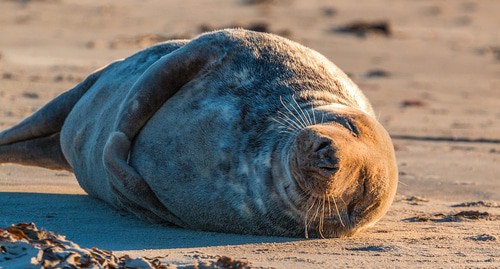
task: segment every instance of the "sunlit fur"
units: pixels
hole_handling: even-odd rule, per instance
[[[378,123],[369,115],[360,111],[340,105],[323,106],[316,110],[312,104],[308,105],[308,109],[303,109],[292,95],[291,100],[284,101],[281,97],[281,103],[287,113],[278,112],[279,116],[273,119],[277,124],[283,135],[296,138],[301,131],[312,129],[314,133],[320,133],[326,137],[331,138],[337,149],[347,146],[341,157],[343,161],[339,166],[338,170],[326,183],[316,185],[311,183],[318,180],[313,177],[307,178],[299,171],[292,173],[300,188],[298,202],[302,204],[302,209],[304,213],[304,236],[308,238],[311,230],[319,237],[348,236],[360,231],[376,222],[385,212],[393,198],[396,189],[394,157],[390,141],[386,132],[382,130],[377,132]],[[352,211],[350,217],[348,211],[349,203],[365,204],[365,208],[360,210],[367,215],[357,216]],[[364,147],[361,151],[347,139],[361,140]],[[365,183],[376,182],[373,187],[368,190],[363,190]],[[368,191],[363,197],[359,197],[359,192]],[[356,135],[351,128],[356,128]],[[292,170],[297,169],[292,163]],[[343,125],[338,123],[344,120]],[[349,117],[349,122],[344,119]]]

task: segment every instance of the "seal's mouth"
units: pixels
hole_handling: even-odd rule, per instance
[[[352,190],[340,195],[323,194],[323,196],[319,196],[303,193],[303,196],[306,201],[302,204],[302,208],[304,224],[304,233],[305,237],[317,237],[321,238],[344,237],[351,236],[364,229],[374,223],[385,213],[385,209],[381,209],[382,201],[388,197],[383,196],[377,196],[372,193],[373,187],[369,187],[362,183],[355,186]]]
[[[313,197],[311,196],[307,202],[303,212],[305,212],[304,217],[304,234],[306,238],[311,237],[318,237],[325,238],[346,236],[352,234],[351,230],[352,222],[344,209],[343,202],[339,199],[332,196],[326,196],[319,198]]]

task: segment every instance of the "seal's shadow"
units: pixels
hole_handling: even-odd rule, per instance
[[[285,242],[301,240],[294,238],[271,237],[227,234],[196,231],[173,227],[166,227],[147,223],[126,212],[116,210],[102,202],[85,195],[0,192],[0,227],[7,227],[13,224],[23,222],[33,222],[39,227],[63,235],[68,239],[85,248],[97,247],[103,249],[119,251],[120,250],[163,249],[232,245],[269,242]]]

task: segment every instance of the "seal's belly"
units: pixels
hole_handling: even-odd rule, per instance
[[[130,157],[130,162],[147,182],[163,204],[176,215],[188,223],[198,223],[202,220],[207,220],[207,225],[220,225],[227,218],[234,220],[249,217],[244,215],[253,214],[251,193],[248,180],[250,161],[243,148],[240,119],[240,109],[238,99],[231,95],[216,94],[210,90],[193,86],[188,89],[184,89],[166,102],[160,110],[149,120],[136,139]],[[218,210],[203,209],[204,205],[217,208]],[[220,212],[221,216],[214,216],[214,212]],[[213,219],[221,219],[218,223]]]

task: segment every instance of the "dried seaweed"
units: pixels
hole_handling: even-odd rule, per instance
[[[491,214],[487,212],[471,211],[460,211],[462,212],[448,214],[438,213],[430,215],[421,215],[403,219],[403,221],[412,222],[426,222],[430,221],[435,222],[454,222],[467,221],[482,220],[486,220],[490,221],[499,219],[499,217]]]
[[[51,232],[38,229],[34,223],[20,223],[7,228],[0,228],[0,268],[44,268],[48,269],[55,268],[98,268],[121,269],[129,268],[150,269],[165,269],[170,267],[161,262],[166,257],[155,257],[151,258],[145,257],[133,258],[127,255],[120,256],[116,256],[110,251],[94,248],[89,249],[85,248],[81,248],[75,243],[65,239],[65,237]],[[251,268],[248,262],[224,256],[218,256],[217,260],[200,261],[201,263],[194,265],[194,268],[221,268],[236,269]],[[171,268],[178,268],[174,264]]]
[[[96,248],[89,249],[83,248],[59,235],[47,231],[39,230],[34,223],[20,223],[7,228],[0,229],[0,267],[5,264],[4,268],[9,268],[9,262],[23,263],[22,266],[28,268],[32,267],[53,268],[124,268],[147,268],[162,269],[167,267],[163,265],[158,258],[132,258],[126,255],[119,257],[115,256],[111,251],[103,250]]]

